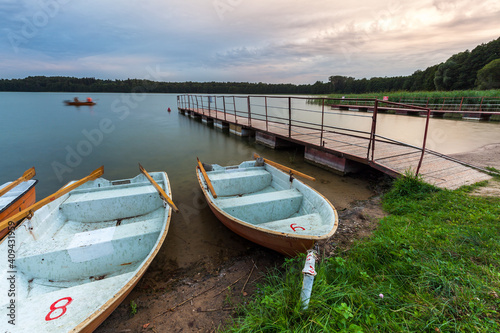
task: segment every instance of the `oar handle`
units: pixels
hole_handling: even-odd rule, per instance
[[[159,185],[149,174],[142,166],[139,162],[139,168],[142,174],[144,174],[149,181],[150,181],[153,186],[158,192],[160,196],[176,213],[180,211],[178,209],[172,200],[166,193]]]
[[[75,182],[71,184],[67,185],[60,189],[56,192],[49,196],[39,201],[18,213],[0,222],[0,230],[6,229],[9,225],[9,222],[14,222],[16,226],[18,222],[27,217],[40,208],[76,188],[89,181],[94,180],[101,176],[104,172],[104,168],[102,165],[101,167],[93,171],[90,175]]]
[[[197,156],[198,167],[202,173],[203,176],[208,186],[208,187],[212,194],[214,198],[217,198],[217,195],[209,178],[202,163],[201,162]]]
[[[315,178],[295,170],[285,166],[269,160],[265,158],[263,158],[264,162],[281,170],[286,172],[309,180],[313,181],[317,180]],[[258,154],[254,153],[253,155],[254,159],[256,159],[260,157]]]

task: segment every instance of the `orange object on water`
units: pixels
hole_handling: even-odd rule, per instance
[[[92,102],[92,98],[88,97],[87,96],[87,100],[86,98],[87,102],[91,103],[89,102]]]

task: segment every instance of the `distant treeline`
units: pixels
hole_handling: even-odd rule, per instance
[[[466,50],[450,57],[446,62],[429,67],[424,70],[418,70],[409,76],[385,77],[375,77],[368,79],[356,79],[352,77],[340,76],[330,76],[329,80],[331,85],[331,89],[332,93],[358,93],[404,91],[446,91],[476,89],[496,89],[500,88],[500,37],[486,44],[482,44],[478,46],[471,51]]]
[[[329,83],[324,84],[320,82],[313,85],[275,84],[259,83],[237,82],[160,82],[148,80],[133,79],[121,80],[106,80],[91,78],[84,78],[66,77],[58,76],[54,77],[36,76],[32,76],[22,79],[0,79],[0,91],[56,92],[139,92],[162,93],[208,93],[231,94],[325,94],[331,91]]]
[[[325,83],[320,81],[313,84],[279,84],[236,82],[160,82],[148,80],[131,79],[123,80],[106,80],[90,78],[32,76],[22,79],[0,79],[0,91],[59,92],[140,92],[163,93],[207,93],[230,94],[301,94],[358,93],[356,94],[398,91],[445,91],[475,89],[500,89],[500,37],[486,44],[482,44],[470,51],[466,50],[450,57],[446,62],[429,67],[424,70],[418,70],[409,76],[385,77],[378,77],[358,79],[351,77],[336,75],[329,77],[329,81]]]

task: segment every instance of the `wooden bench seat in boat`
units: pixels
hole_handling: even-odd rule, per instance
[[[129,223],[125,220],[118,226],[114,223],[109,223],[109,227],[93,229],[94,223],[84,223],[72,221],[67,221],[62,229],[52,238],[45,237],[41,240],[24,244],[17,253],[16,264],[18,270],[31,277],[59,281],[88,278],[92,276],[102,276],[118,270],[144,259],[155,243],[162,226],[162,218],[153,213],[150,219],[143,217],[141,221]],[[75,233],[67,230],[76,228],[87,231]]]
[[[311,214],[301,215],[292,217],[285,219],[279,220],[258,224],[258,226],[271,230],[280,232],[293,233],[300,235],[315,235],[323,233],[328,231],[331,226],[323,223],[323,219],[321,217],[318,213],[313,213]]]
[[[218,196],[230,196],[239,195],[257,192],[271,185],[272,175],[263,168],[250,168],[241,170],[240,169],[226,170],[222,172],[216,171],[208,172],[209,177]]]
[[[79,193],[77,190],[59,207],[60,211],[70,220],[74,221],[87,222],[106,221],[123,218],[145,214],[161,207],[162,203],[155,189],[150,186],[146,183],[137,183],[118,191],[112,188],[104,188],[98,191],[86,192]]]
[[[217,199],[217,206],[227,213],[237,218],[250,223],[255,224],[263,223],[271,221],[284,219],[289,217],[298,212],[300,208],[303,199],[303,195],[296,189],[288,189],[279,191],[259,193],[260,194],[247,195],[222,199]]]

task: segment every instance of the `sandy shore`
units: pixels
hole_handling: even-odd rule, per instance
[[[474,151],[464,153],[450,155],[453,157],[470,164],[481,167],[493,167],[500,170],[500,143],[486,145]]]

